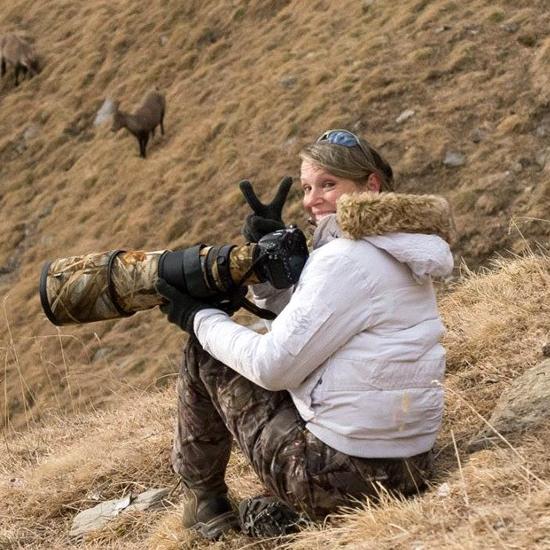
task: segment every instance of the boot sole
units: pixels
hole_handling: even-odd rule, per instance
[[[299,530],[298,525],[301,519],[299,515],[285,503],[276,498],[269,502],[269,496],[265,499],[246,499],[239,504],[239,513],[241,528],[244,534],[254,537],[276,537],[290,534]],[[265,503],[260,502],[265,500]]]
[[[231,530],[238,530],[240,526],[238,518],[234,512],[230,511],[220,515],[207,522],[198,522],[190,528],[199,532],[202,537],[210,540],[217,539],[225,533]]]

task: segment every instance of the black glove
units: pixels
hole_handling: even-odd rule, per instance
[[[169,301],[160,307],[161,311],[167,316],[169,322],[175,324],[185,331],[189,334],[194,334],[193,326],[196,313],[201,310],[212,308],[219,309],[231,316],[241,307],[241,300],[245,296],[247,291],[246,287],[240,287],[226,293],[215,296],[207,300],[200,301],[170,285],[163,278],[158,278],[156,285],[157,292]]]
[[[185,331],[190,334],[194,334],[193,329],[194,318],[197,312],[203,309],[215,307],[205,302],[199,301],[193,298],[188,294],[182,292],[173,286],[168,284],[163,278],[157,279],[156,288],[159,294],[169,301],[165,304],[160,306],[161,311],[167,316],[169,322],[175,324]]]
[[[293,182],[292,178],[287,176],[281,180],[276,194],[273,200],[267,204],[263,204],[256,195],[249,180],[242,180],[239,185],[240,189],[249,205],[252,209],[253,213],[248,215],[242,229],[242,234],[248,242],[257,242],[265,235],[274,231],[285,228],[285,224],[282,220],[282,210],[290,189]]]

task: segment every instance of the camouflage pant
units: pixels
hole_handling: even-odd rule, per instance
[[[234,439],[267,489],[267,493],[277,496],[297,510],[306,513],[309,517],[319,519],[343,505],[352,505],[355,500],[370,496],[375,498],[381,484],[390,491],[408,495],[418,492],[423,486],[431,468],[431,451],[408,459],[368,459],[349,456],[326,445],[307,430],[287,391],[270,392],[256,385],[221,363],[204,351],[195,339],[191,338],[185,350],[178,385],[178,418],[172,455],[173,466],[187,487],[198,490],[223,492],[227,490],[224,477]]]

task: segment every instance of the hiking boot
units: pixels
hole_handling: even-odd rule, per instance
[[[187,490],[184,497],[183,516],[183,526],[186,528],[196,530],[206,539],[215,539],[219,537],[230,530],[239,528],[239,521],[226,495],[224,494],[209,493],[191,490]]]
[[[305,521],[291,507],[276,497],[255,497],[243,500],[239,505],[239,517],[242,531],[248,536],[259,537],[275,537],[294,533],[298,531],[298,524]]]

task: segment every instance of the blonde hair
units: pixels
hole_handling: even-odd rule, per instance
[[[393,170],[389,164],[367,141],[352,134],[362,144],[350,147],[332,143],[326,140],[316,142],[303,148],[299,155],[302,160],[307,160],[326,169],[335,176],[352,180],[360,186],[366,184],[369,175],[375,173],[379,176],[381,183],[381,191],[394,191]]]

